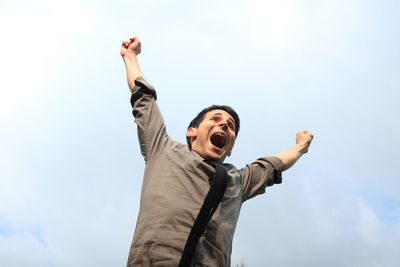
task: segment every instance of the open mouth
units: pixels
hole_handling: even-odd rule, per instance
[[[225,146],[226,142],[226,135],[223,133],[215,133],[211,135],[210,140],[212,144],[213,145],[218,148],[221,149]]]

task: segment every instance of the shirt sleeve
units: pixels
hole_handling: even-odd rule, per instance
[[[157,96],[155,89],[141,77],[140,77],[135,80],[135,86],[132,91],[131,102],[133,110],[132,112],[137,126],[138,136],[141,152],[145,160],[146,161],[153,156],[159,151],[165,148],[171,140],[169,138],[167,134],[163,118],[156,102]]]
[[[282,177],[283,163],[279,158],[275,157],[265,157],[259,159],[248,165],[239,171],[242,177],[243,201],[251,198],[257,195],[264,193],[267,186],[271,186],[274,184],[280,184],[282,181]]]

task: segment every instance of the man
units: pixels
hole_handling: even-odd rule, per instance
[[[131,102],[137,127],[141,151],[146,163],[141,196],[140,210],[128,260],[128,266],[177,266],[182,255],[189,234],[210,187],[210,179],[217,171],[203,160],[210,160],[221,163],[231,154],[240,126],[239,118],[234,110],[226,106],[213,106],[202,111],[190,124],[187,130],[188,145],[173,141],[167,134],[163,119],[156,103],[157,94],[153,87],[146,82],[138,64],[137,56],[141,51],[141,43],[136,36],[122,43],[121,52],[126,67],[128,84],[132,93]],[[291,148],[270,157],[261,158],[239,170],[230,164],[222,164],[228,175],[227,188],[219,205],[199,240],[190,266],[230,266],[230,258],[234,231],[242,203],[246,200],[264,192],[266,187],[281,182],[281,172],[291,167],[308,149],[313,137],[308,131],[300,131],[296,137],[296,144]]]

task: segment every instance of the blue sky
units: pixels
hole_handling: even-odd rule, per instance
[[[234,264],[243,262],[250,266],[397,266],[400,261],[400,183],[398,158],[400,129],[398,125],[400,72],[399,1],[292,1],[206,1],[193,3],[179,0],[167,1],[13,1],[1,0],[0,5],[0,74],[0,124],[0,266],[125,266],[138,211],[141,181],[144,164],[140,154],[129,103],[129,93],[119,49],[121,42],[133,35],[141,37],[143,45],[140,61],[147,80],[158,89],[159,102],[170,136],[184,143],[186,125],[203,107],[213,104],[229,104],[241,115],[242,126],[232,157],[227,160],[239,167],[259,157],[276,153],[291,146],[297,131],[307,129],[316,135],[309,153],[284,174],[284,183],[267,189],[267,193],[244,204],[235,235],[232,258]]]

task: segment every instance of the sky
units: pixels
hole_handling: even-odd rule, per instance
[[[398,162],[400,127],[398,123],[400,91],[400,22],[398,1],[322,0],[241,1],[211,0],[193,2],[178,0],[163,1],[17,0],[0,0],[0,208],[0,266],[7,267],[125,266],[138,212],[144,161],[140,154],[135,125],[132,118],[124,67],[119,52],[121,42],[136,34],[142,40],[141,66],[147,80],[158,90],[158,101],[170,136],[184,143],[187,124],[201,109],[212,104],[232,105],[240,115],[242,124],[233,154],[227,161],[241,167],[259,157],[271,155],[295,145],[295,132],[306,129],[315,134],[312,146],[296,165],[284,173],[284,183],[267,188],[266,193],[244,203],[233,241],[232,263],[259,266],[395,267],[400,261],[400,166]]]

